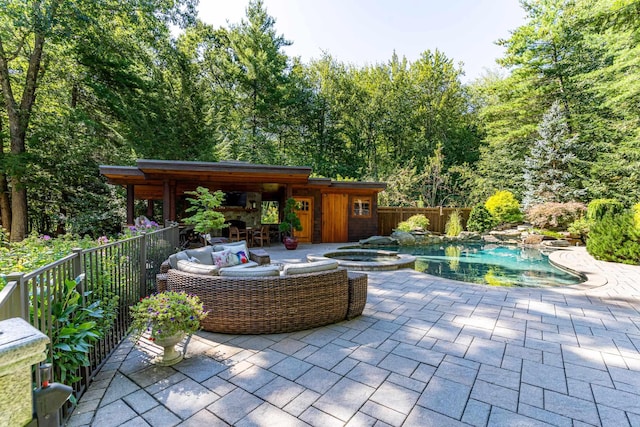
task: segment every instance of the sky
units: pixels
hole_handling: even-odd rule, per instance
[[[320,58],[325,51],[338,61],[359,66],[386,63],[395,51],[400,58],[405,57],[412,62],[418,60],[422,52],[439,50],[457,64],[461,62],[465,74],[461,80],[468,82],[480,77],[486,70],[498,68],[494,60],[503,56],[504,49],[494,43],[498,40],[511,37],[509,33],[525,23],[525,13],[517,0],[263,0],[268,14],[276,20],[275,26],[277,34],[282,35],[294,44],[283,49],[288,56],[300,56],[303,62]],[[200,0],[199,15],[201,20],[216,27],[239,23],[244,18],[248,0]]]

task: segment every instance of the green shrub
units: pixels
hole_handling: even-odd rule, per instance
[[[455,209],[450,215],[445,225],[445,232],[446,236],[453,237],[458,236],[463,230],[462,223],[459,211]]]
[[[500,224],[507,223],[518,223],[523,221],[523,215],[520,209],[520,205],[518,201],[512,193],[505,190],[497,192],[493,195],[485,202],[485,206],[491,214]]]
[[[196,212],[191,216],[183,219],[186,224],[194,225],[194,232],[209,234],[216,230],[226,227],[224,214],[216,210],[219,206],[220,207],[225,196],[223,192],[219,190],[211,193],[208,188],[199,186],[195,191],[189,191],[184,194],[196,196],[195,198],[186,198],[192,204],[185,212]]]
[[[86,307],[82,301],[90,296],[92,292],[86,292],[82,296],[77,290],[77,286],[84,276],[80,276],[74,280],[66,280],[55,289],[44,288],[41,297],[35,300],[36,307],[30,307],[32,322],[36,313],[41,314],[51,311],[50,321],[45,318],[46,326],[53,332],[51,341],[53,360],[47,360],[53,363],[60,373],[60,381],[71,385],[81,379],[77,372],[81,367],[90,365],[89,352],[93,346],[104,334],[107,330],[102,323],[105,314],[112,319],[115,313],[106,313],[102,301],[98,300],[92,302]],[[58,298],[54,299],[53,294],[57,294]]]
[[[608,214],[595,222],[590,230],[587,245],[588,252],[597,259],[635,265],[640,264],[640,229],[635,227],[633,215],[630,211],[615,215]]]
[[[535,233],[544,236],[550,237],[554,239],[560,239],[564,238],[564,235],[559,232],[551,230],[545,229],[534,229]]]
[[[496,221],[491,214],[484,205],[480,203],[474,206],[471,211],[467,223],[467,230],[469,231],[482,233],[488,231],[496,225]]]
[[[582,203],[576,202],[556,203],[558,202],[548,202],[541,204],[532,206],[527,212],[527,219],[533,226],[541,229],[562,230],[566,230],[568,226],[576,220],[584,216],[587,207]]]
[[[584,218],[579,218],[569,225],[567,229],[571,234],[575,236],[579,236],[584,242],[589,235],[589,231],[594,222]]]
[[[619,201],[615,199],[593,199],[588,205],[586,215],[587,219],[595,221],[602,219],[605,215],[609,214],[614,215],[623,213],[625,209],[623,204]]]
[[[396,229],[400,231],[408,232],[416,230],[422,230],[426,231],[428,228],[430,223],[428,217],[427,219],[425,215],[419,214],[412,216],[405,221],[399,223]]]
[[[636,228],[640,228],[640,203],[636,203],[632,208],[632,210],[634,214],[634,223]]]
[[[0,274],[9,274],[13,272],[28,272],[53,262],[72,253],[73,248],[80,248],[85,249],[97,246],[97,242],[87,237],[81,238],[71,235],[64,235],[53,238],[47,235],[40,235],[33,233],[20,242],[11,243],[9,247],[0,246]]]

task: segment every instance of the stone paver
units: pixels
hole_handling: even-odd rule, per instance
[[[71,426],[272,426],[420,426],[424,425],[445,426],[640,426],[640,267],[593,261],[581,247],[552,253],[553,261],[590,275],[587,283],[566,288],[548,289],[494,288],[439,279],[410,270],[369,273],[368,302],[362,317],[309,331],[263,336],[238,336],[200,332],[186,343],[186,360],[172,367],[157,367],[150,362],[159,349],[148,343],[142,347],[125,340],[100,370],[66,425]],[[274,260],[300,261],[310,252],[316,253],[337,245],[301,245],[293,253],[277,247],[267,248]]]

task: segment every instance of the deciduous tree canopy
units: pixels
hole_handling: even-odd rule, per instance
[[[504,68],[465,86],[461,81],[463,66],[439,51],[426,51],[414,63],[394,54],[388,62],[359,67],[337,61],[328,53],[306,64],[283,53],[289,43],[260,0],[251,1],[241,22],[217,29],[196,20],[195,0],[78,1],[54,0],[29,1],[5,0],[0,18],[0,79],[3,101],[0,107],[0,207],[2,226],[10,230],[12,240],[21,240],[29,230],[41,232],[70,231],[93,234],[109,232],[121,223],[122,198],[100,179],[97,166],[102,163],[129,164],[137,158],[214,161],[230,158],[258,163],[311,166],[316,174],[332,178],[385,180],[390,184],[382,202],[406,205],[470,205],[499,190],[509,190],[521,199],[524,193],[525,158],[531,155],[544,114],[556,100],[566,120],[567,140],[574,141],[573,179],[562,184],[572,190],[587,189],[576,198],[615,197],[630,204],[640,198],[640,68],[640,2],[629,0],[522,1],[528,21],[500,43],[507,49],[499,64]]]

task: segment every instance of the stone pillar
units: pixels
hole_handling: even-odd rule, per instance
[[[0,426],[24,426],[32,420],[33,413],[32,390],[33,392],[31,366],[46,359],[46,348],[49,338],[20,317],[0,321]]]

